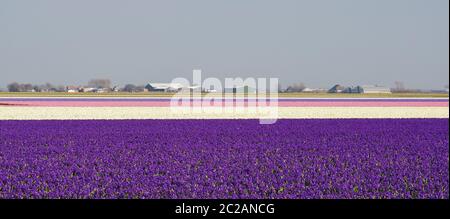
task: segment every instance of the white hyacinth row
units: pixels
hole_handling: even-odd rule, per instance
[[[0,107],[0,120],[57,120],[104,119],[108,120],[113,119],[233,119],[284,118],[371,118],[449,118],[449,111],[448,107],[277,107],[254,108],[252,109],[236,108],[226,109],[218,107],[198,108],[194,108],[146,107]]]

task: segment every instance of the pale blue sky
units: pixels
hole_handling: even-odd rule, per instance
[[[367,84],[377,84],[393,87],[393,81],[403,81],[407,87],[440,89],[449,83],[449,0],[282,0],[278,1],[248,0],[141,0],[118,1],[108,0],[0,0],[0,88],[13,81],[37,83],[50,82],[56,84],[85,84],[90,78],[110,78],[116,84],[134,83],[143,84],[147,81],[167,82],[179,76],[190,78],[194,68],[202,68],[204,77],[278,77],[284,86],[296,82],[302,82],[311,87],[329,87],[337,83],[346,85]]]

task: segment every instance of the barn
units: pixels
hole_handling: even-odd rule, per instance
[[[391,93],[391,92],[390,88],[382,87],[384,86],[372,85],[365,85],[361,86],[357,86],[360,87],[358,90],[360,93]]]
[[[334,85],[330,90],[329,88],[328,93],[341,93],[345,91],[346,87],[342,86],[338,84]]]
[[[182,89],[183,88],[182,84],[178,83],[148,83],[145,87],[148,91],[157,92],[176,92]]]

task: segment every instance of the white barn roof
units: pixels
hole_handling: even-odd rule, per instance
[[[178,83],[148,83],[152,88],[157,89],[165,89],[163,90],[170,89],[179,89],[183,87],[182,84]]]
[[[363,88],[362,89],[362,92],[365,93],[391,93],[391,90],[388,88],[382,86],[374,85],[363,85],[359,87]]]

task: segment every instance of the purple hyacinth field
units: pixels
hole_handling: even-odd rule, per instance
[[[449,199],[449,119],[282,119],[272,125],[259,125],[258,120],[126,120],[4,121],[0,121],[0,198],[139,198],[164,199],[187,198],[214,199],[218,198],[333,199],[365,198],[426,199]]]

